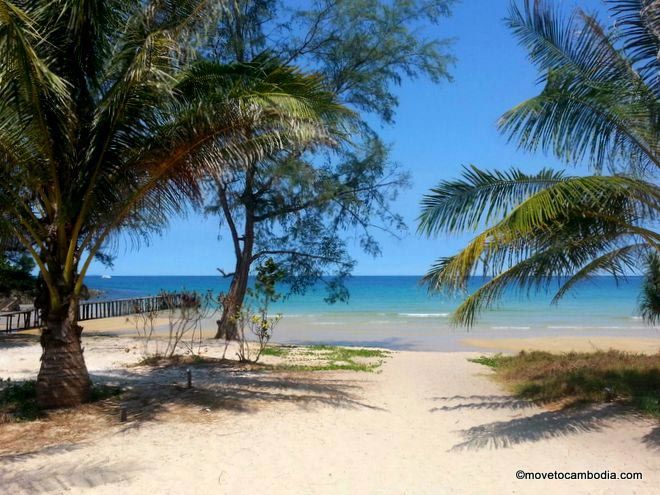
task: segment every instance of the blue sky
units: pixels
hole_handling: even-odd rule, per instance
[[[415,220],[419,212],[419,203],[424,193],[441,180],[456,177],[462,165],[472,164],[488,168],[503,168],[515,166],[527,171],[535,171],[545,166],[560,167],[556,160],[551,157],[520,152],[495,130],[495,122],[502,113],[516,104],[538,93],[537,73],[504,24],[509,0],[465,0],[455,6],[453,16],[445,20],[438,29],[438,38],[455,37],[454,53],[458,62],[452,70],[453,82],[436,85],[424,80],[411,81],[397,89],[400,104],[394,125],[382,128],[382,134],[392,146],[393,157],[412,176],[412,187],[402,192],[393,209],[403,215],[409,227],[408,233],[400,240],[385,234],[378,236],[382,247],[382,256],[373,258],[361,252],[357,244],[351,246],[351,253],[357,261],[355,275],[415,275],[424,273],[435,258],[455,253],[470,237],[428,239],[417,236]],[[109,273],[115,275],[215,275],[217,266],[228,270],[234,265],[228,237],[220,239],[217,219],[191,215],[184,219],[175,219],[165,234],[136,249],[128,243],[120,243],[114,268],[109,270],[97,263],[90,268],[90,274]],[[555,0],[567,8],[578,5],[589,10],[603,10],[602,0]]]

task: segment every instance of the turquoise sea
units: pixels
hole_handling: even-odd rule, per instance
[[[316,287],[304,295],[293,295],[274,305],[273,312],[281,312],[284,317],[276,331],[274,339],[283,343],[326,343],[383,346],[393,348],[425,350],[448,350],[461,348],[460,339],[469,338],[589,335],[598,336],[631,336],[660,338],[660,329],[646,326],[638,315],[636,307],[641,281],[640,277],[629,277],[618,282],[612,277],[597,277],[581,284],[558,305],[550,305],[551,294],[523,295],[509,293],[497,308],[483,314],[475,327],[468,330],[451,326],[448,316],[461,300],[440,295],[429,295],[416,276],[356,276],[346,282],[351,296],[347,303],[328,304],[324,301],[325,293],[321,286]],[[227,289],[228,280],[212,276],[117,276],[108,279],[90,275],[86,280],[89,287],[103,291],[101,298],[129,298],[156,294],[162,290],[174,291],[187,290],[222,292]],[[468,290],[473,290],[484,282],[482,278],[474,277]]]

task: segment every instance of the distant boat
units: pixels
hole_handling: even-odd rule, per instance
[[[106,279],[110,279],[113,278],[109,275],[102,275],[101,278]]]

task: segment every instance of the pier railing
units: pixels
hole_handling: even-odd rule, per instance
[[[179,307],[181,303],[181,294],[169,294],[165,296],[161,295],[148,297],[112,300],[103,300],[83,302],[79,304],[78,320],[81,321],[130,315],[141,312],[164,310],[173,307]],[[33,329],[41,327],[43,323],[37,309],[0,313],[0,332],[8,333],[16,331]]]

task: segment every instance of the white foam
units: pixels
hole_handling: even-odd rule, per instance
[[[398,316],[410,317],[419,318],[445,318],[450,316],[450,313],[398,313]]]
[[[532,328],[529,326],[492,326],[491,329],[498,330],[529,330]]]

